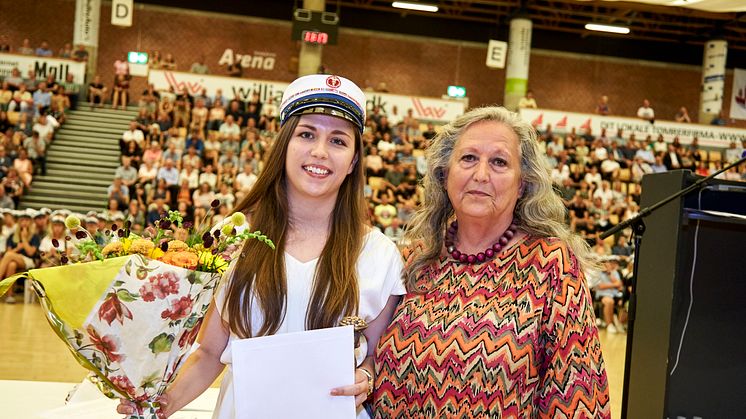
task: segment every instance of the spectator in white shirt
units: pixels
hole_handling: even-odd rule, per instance
[[[235,194],[238,200],[241,200],[252,189],[258,178],[256,174],[254,174],[253,166],[250,164],[245,164],[242,172],[237,175],[235,184],[236,192]]]
[[[132,141],[136,142],[138,146],[142,149],[144,144],[144,135],[142,131],[137,128],[137,121],[131,121],[129,129],[123,133],[122,138],[120,141],[120,150],[123,152],[127,150],[127,144]]]
[[[662,153],[666,152],[668,149],[667,143],[665,141],[663,135],[659,135],[656,141],[653,145],[653,150],[655,154]]]
[[[220,125],[219,132],[222,139],[238,139],[240,136],[240,127],[235,123],[232,115],[227,115],[224,123]]]
[[[59,126],[55,119],[53,124],[51,117],[42,113],[39,118],[32,128],[32,131],[39,133],[39,138],[44,139],[47,144],[51,143],[54,135],[55,128]]]
[[[596,166],[590,166],[589,171],[585,174],[584,179],[588,184],[594,183],[598,186],[601,186],[602,181],[602,177],[598,171],[598,167]]]
[[[180,174],[179,183],[181,185],[185,179],[188,183],[189,189],[193,191],[199,186],[199,175],[198,170],[194,169],[192,165],[187,163],[188,164],[184,164],[184,167]]]
[[[654,110],[650,105],[649,99],[644,99],[643,104],[639,109],[638,107],[637,116],[640,118],[650,122],[654,122],[655,116]]]
[[[520,99],[518,104],[518,108],[531,108],[535,109],[538,107],[536,102],[534,98],[532,90],[528,90],[526,93],[525,97],[524,97]]]
[[[205,183],[209,185],[211,190],[213,191],[216,189],[217,181],[217,175],[213,171],[213,167],[211,164],[207,164],[204,169],[204,171],[199,177],[199,184],[201,185]]]
[[[608,181],[603,181],[600,188],[597,188],[593,194],[593,198],[600,198],[604,207],[608,207],[612,203],[614,198],[614,194],[612,190]]]
[[[725,150],[724,156],[725,160],[725,163],[732,163],[740,159],[743,149],[738,147],[736,142],[732,141],[729,146],[729,148]]]
[[[157,176],[158,170],[152,163],[147,163],[141,165],[138,171],[138,178],[137,183],[146,186],[152,186]]]

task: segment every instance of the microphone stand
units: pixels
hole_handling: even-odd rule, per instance
[[[628,227],[632,227],[634,246],[633,272],[632,279],[629,285],[630,291],[628,313],[628,323],[624,370],[622,402],[621,419],[627,419],[628,392],[629,388],[632,344],[633,340],[636,305],[636,284],[638,276],[639,259],[642,237],[646,228],[643,219],[659,208],[674,200],[700,188],[720,174],[730,169],[746,162],[746,152],[744,152],[739,160],[726,166],[714,173],[697,181],[688,187],[669,196],[651,206],[644,208],[634,217],[620,223],[601,234],[599,238],[604,239],[621,231]]]

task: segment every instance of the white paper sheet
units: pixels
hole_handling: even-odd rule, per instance
[[[354,346],[352,326],[347,326],[232,341],[234,395],[237,419],[271,418],[338,419],[354,419],[356,415],[354,398],[350,396],[330,396],[331,388],[354,384]]]

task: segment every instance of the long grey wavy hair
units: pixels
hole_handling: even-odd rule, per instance
[[[474,108],[447,125],[433,140],[426,152],[427,172],[423,178],[424,200],[410,222],[405,238],[418,247],[404,273],[407,290],[417,291],[416,280],[421,271],[437,261],[444,247],[444,235],[449,221],[454,215],[454,209],[448,197],[445,186],[454,146],[463,133],[473,124],[483,121],[495,121],[505,124],[517,134],[520,143],[521,177],[524,192],[519,196],[514,213],[514,224],[527,234],[540,237],[556,237],[564,241],[575,255],[583,270],[594,266],[588,244],[579,236],[571,232],[566,222],[566,209],[558,195],[554,192],[549,175],[549,169],[540,149],[535,129],[517,114],[502,107]]]

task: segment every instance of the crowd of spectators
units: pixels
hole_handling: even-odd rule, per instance
[[[14,49],[10,44],[7,35],[0,35],[0,52],[21,54],[22,55],[33,55],[43,57],[53,57],[69,59],[81,62],[87,62],[89,54],[84,45],[77,45],[74,50],[71,43],[65,43],[56,55],[46,40],[42,40],[36,48],[32,46],[31,41],[27,38],[23,39],[21,45]]]
[[[603,130],[596,136],[589,129],[581,133],[574,129],[567,133],[557,133],[548,125],[540,130],[540,139],[554,185],[568,209],[568,223],[574,231],[585,237],[603,263],[600,271],[589,273],[588,278],[599,306],[598,323],[611,333],[623,332],[626,318],[625,306],[629,280],[632,274],[632,249],[628,237],[623,235],[603,240],[599,237],[601,233],[638,214],[641,190],[640,181],[645,174],[681,169],[688,169],[702,176],[713,174],[727,164],[738,160],[746,147],[746,142],[731,142],[726,150],[703,150],[696,138],[688,145],[684,145],[675,137],[669,144],[662,136],[637,139],[633,133],[626,137],[621,130],[612,135]],[[726,180],[746,181],[746,171],[733,168],[716,177]]]
[[[118,60],[113,67],[119,81],[109,90],[97,76],[89,85],[87,93],[90,103],[113,102],[113,106],[124,106],[136,100],[139,112],[119,141],[121,163],[107,192],[106,210],[83,215],[84,223],[94,235],[111,224],[129,219],[135,232],[153,224],[166,210],[177,210],[192,224],[214,223],[225,217],[253,186],[262,168],[262,160],[278,131],[277,106],[272,97],[264,101],[255,93],[247,100],[226,97],[220,90],[209,96],[205,90],[195,95],[185,91],[158,91],[151,85],[133,100],[121,86],[130,77],[126,60]],[[640,200],[640,180],[644,174],[686,168],[704,176],[739,158],[746,143],[733,143],[725,150],[701,150],[696,139],[690,145],[682,145],[677,138],[667,143],[663,137],[641,139],[622,133],[581,131],[555,132],[550,125],[537,127],[553,183],[568,208],[568,224],[583,237],[605,261],[604,268],[591,281],[598,294],[603,322],[612,323],[607,314],[610,295],[614,306],[621,302],[615,296],[624,292],[624,278],[631,274],[631,248],[625,235],[603,242],[598,234],[637,214]],[[24,79],[17,70],[4,80],[0,92],[0,173],[4,187],[0,189],[0,207],[5,208],[2,245],[24,218],[45,219],[45,227],[38,221],[38,242],[52,234],[49,210],[38,214],[12,211],[24,189],[30,187],[34,170],[44,172],[44,153],[69,106],[76,106],[78,87],[70,82],[56,83],[53,78],[39,81],[31,73]],[[370,224],[399,243],[406,226],[423,197],[419,181],[425,170],[424,151],[438,129],[415,118],[411,109],[405,113],[374,107],[369,113],[364,133],[366,188]],[[175,59],[168,53],[163,57],[156,51],[150,57],[151,68],[176,69]],[[643,101],[638,117],[651,120],[656,117],[648,100]],[[600,97],[596,112],[603,115],[611,113],[607,96]],[[745,175],[734,169],[721,175],[723,179],[744,180]],[[533,91],[521,101],[521,107],[537,107]],[[681,108],[675,119],[680,122],[691,122],[686,108]],[[191,67],[194,72],[208,71],[203,57]],[[76,56],[67,45],[59,56]]]
[[[77,91],[78,87],[69,76],[65,82],[57,82],[52,74],[44,80],[37,80],[33,72],[29,72],[26,78],[22,78],[19,69],[13,69],[10,75],[3,79],[0,86],[0,182],[3,187],[3,198],[0,202],[0,208],[12,209],[16,208],[22,195],[32,187],[32,181],[35,174],[46,175],[46,160],[47,150],[54,138],[55,133],[66,118],[66,113],[78,96],[69,92]]]
[[[635,114],[636,117],[654,124],[656,117],[655,111],[653,108],[649,99],[643,99],[642,105],[640,106]],[[597,114],[603,116],[610,116],[614,114],[609,103],[609,97],[606,95],[601,95],[594,111]],[[517,106],[522,109],[537,109],[538,105],[535,98],[532,90],[527,90],[525,96],[520,99]],[[673,116],[672,120],[681,123],[693,123],[686,107],[682,106],[677,113]],[[712,125],[724,126],[728,124],[725,112],[721,110],[709,123]]]

